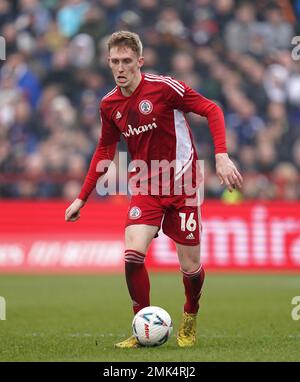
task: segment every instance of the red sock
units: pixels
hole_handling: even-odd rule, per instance
[[[150,283],[148,273],[146,268],[144,264],[145,255],[137,251],[129,249],[125,251],[125,271],[126,279],[128,290],[132,300],[133,304],[133,310],[135,315],[139,310],[145,307],[150,305]]]
[[[185,291],[186,301],[184,307],[184,312],[196,314],[199,309],[199,302],[201,295],[202,286],[204,281],[205,275],[204,269],[201,264],[200,267],[196,271],[192,272],[186,272],[182,271],[183,275],[183,280]]]

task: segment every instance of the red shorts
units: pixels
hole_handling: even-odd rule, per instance
[[[156,226],[160,229],[161,225],[164,233],[176,242],[185,245],[198,245],[200,242],[201,223],[200,206],[190,206],[186,205],[186,199],[190,197],[180,195],[163,197],[159,196],[143,195],[134,195],[131,199],[130,205],[128,209],[127,217],[125,226],[140,224]]]

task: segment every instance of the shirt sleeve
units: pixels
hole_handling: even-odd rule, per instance
[[[224,116],[222,109],[217,104],[203,96],[182,82],[171,79],[168,79],[169,83],[165,85],[165,98],[170,106],[174,109],[182,110],[184,113],[193,112],[207,118],[209,127],[213,140],[215,148],[215,153],[227,153],[226,144],[226,136]]]
[[[108,170],[100,172],[96,170],[99,163],[104,160],[112,161],[114,157],[117,143],[120,139],[120,132],[108,116],[104,110],[103,103],[99,105],[100,107],[101,131],[99,141],[92,158],[87,175],[86,176],[80,193],[78,198],[84,201],[86,201],[91,193],[94,189],[100,176],[101,176]]]
[[[97,171],[97,167],[99,163],[103,160],[112,161],[114,157],[116,149],[116,143],[108,146],[101,146],[100,141],[93,155],[92,159],[90,163],[89,169],[84,181],[81,191],[78,198],[86,202],[89,196],[96,186],[98,178],[103,175],[108,169],[107,167],[105,171]]]
[[[108,112],[106,111],[103,103],[101,103],[100,106],[100,113],[101,129],[99,145],[102,146],[107,146],[111,145],[120,141],[120,134],[121,134],[119,130],[114,123],[111,117],[108,116]]]

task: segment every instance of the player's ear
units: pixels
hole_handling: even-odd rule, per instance
[[[141,68],[144,64],[144,57],[140,56],[142,57],[139,57],[138,62],[138,67]]]

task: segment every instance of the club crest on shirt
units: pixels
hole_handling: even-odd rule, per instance
[[[142,215],[141,211],[139,207],[137,207],[135,206],[130,209],[129,214],[130,219],[139,219],[137,218],[141,217],[141,213]]]
[[[151,113],[153,109],[153,105],[152,105],[151,101],[147,100],[142,100],[139,105],[139,109],[141,113],[146,115]]]

